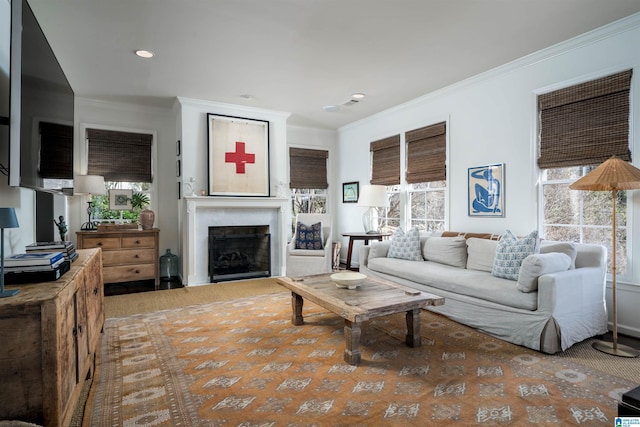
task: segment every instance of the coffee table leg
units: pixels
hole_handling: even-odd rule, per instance
[[[411,310],[406,312],[406,321],[407,327],[406,344],[411,347],[417,347],[421,346],[420,321],[420,308],[415,310]]]
[[[346,346],[344,354],[344,360],[351,365],[358,365],[361,360],[361,353],[359,349],[361,334],[361,328],[359,323],[355,323],[345,319],[345,328],[344,326],[345,342]]]
[[[292,292],[292,324],[297,326],[304,324],[302,313],[303,305],[303,297]]]

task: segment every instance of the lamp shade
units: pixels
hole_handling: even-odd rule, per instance
[[[388,200],[386,191],[386,187],[382,185],[363,185],[361,189],[357,204],[362,206],[375,207],[384,207],[388,205]]]
[[[96,175],[76,175],[74,178],[74,195],[105,195],[106,193],[104,181],[104,177]]]
[[[601,191],[622,190],[640,189],[640,169],[636,168],[629,163],[615,156],[613,156],[583,177],[573,183],[569,187],[570,189],[579,190]]]
[[[19,226],[17,218],[15,212],[15,208],[0,208],[0,228],[4,229],[7,228],[18,228]]]

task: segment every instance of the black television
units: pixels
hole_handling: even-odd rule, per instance
[[[73,150],[74,93],[54,53],[27,0],[12,0],[11,5],[10,95],[9,185],[54,193],[68,194],[73,185],[74,149]]]

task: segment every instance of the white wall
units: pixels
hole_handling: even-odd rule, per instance
[[[76,98],[75,111],[75,172],[86,173],[86,143],[82,133],[86,126],[98,126],[102,128],[129,131],[144,131],[154,133],[156,139],[152,148],[152,160],[155,166],[153,187],[155,187],[156,195],[151,207],[156,213],[155,227],[160,229],[160,255],[164,254],[166,249],[171,249],[173,253],[178,253],[178,204],[176,184],[176,136],[174,113],[169,109],[164,109],[126,104],[106,102],[83,98]],[[69,235],[75,243],[75,232],[79,230],[82,223],[87,220],[85,197],[69,197]]]
[[[369,142],[436,122],[448,116],[449,143],[447,161],[448,186],[449,190],[447,228],[451,230],[503,233],[507,228],[518,234],[525,234],[538,227],[539,211],[536,158],[536,94],[635,67],[631,93],[633,113],[631,120],[631,145],[636,165],[640,165],[640,138],[636,129],[640,129],[640,86],[638,82],[640,67],[640,13],[613,24],[477,76],[339,129],[338,136],[338,166],[335,184],[344,181],[369,182]],[[470,218],[467,213],[467,168],[494,163],[505,163],[505,218]],[[620,330],[640,336],[640,318],[635,315],[640,299],[640,285],[619,285]],[[338,205],[338,230],[361,229],[358,221],[363,209],[353,205]],[[632,204],[635,212],[631,222],[640,223],[640,197],[636,196]],[[639,253],[631,263],[636,283],[640,283]],[[640,236],[640,227],[635,227],[631,241],[637,241]]]

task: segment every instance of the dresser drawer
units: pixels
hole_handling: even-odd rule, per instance
[[[106,266],[113,266],[123,264],[143,264],[154,263],[156,254],[154,249],[127,249],[129,250],[107,251],[102,251],[103,265]]]
[[[155,240],[153,236],[123,236],[121,242],[123,249],[132,248],[146,247],[153,248],[155,244]]]
[[[84,237],[81,249],[96,248],[101,248],[105,250],[117,249],[121,247],[120,238],[118,237],[103,237],[98,236],[94,237]]]
[[[155,264],[144,264],[140,265],[129,265],[123,266],[103,267],[104,283],[116,283],[126,281],[132,281],[150,279],[155,279],[156,268]]]

